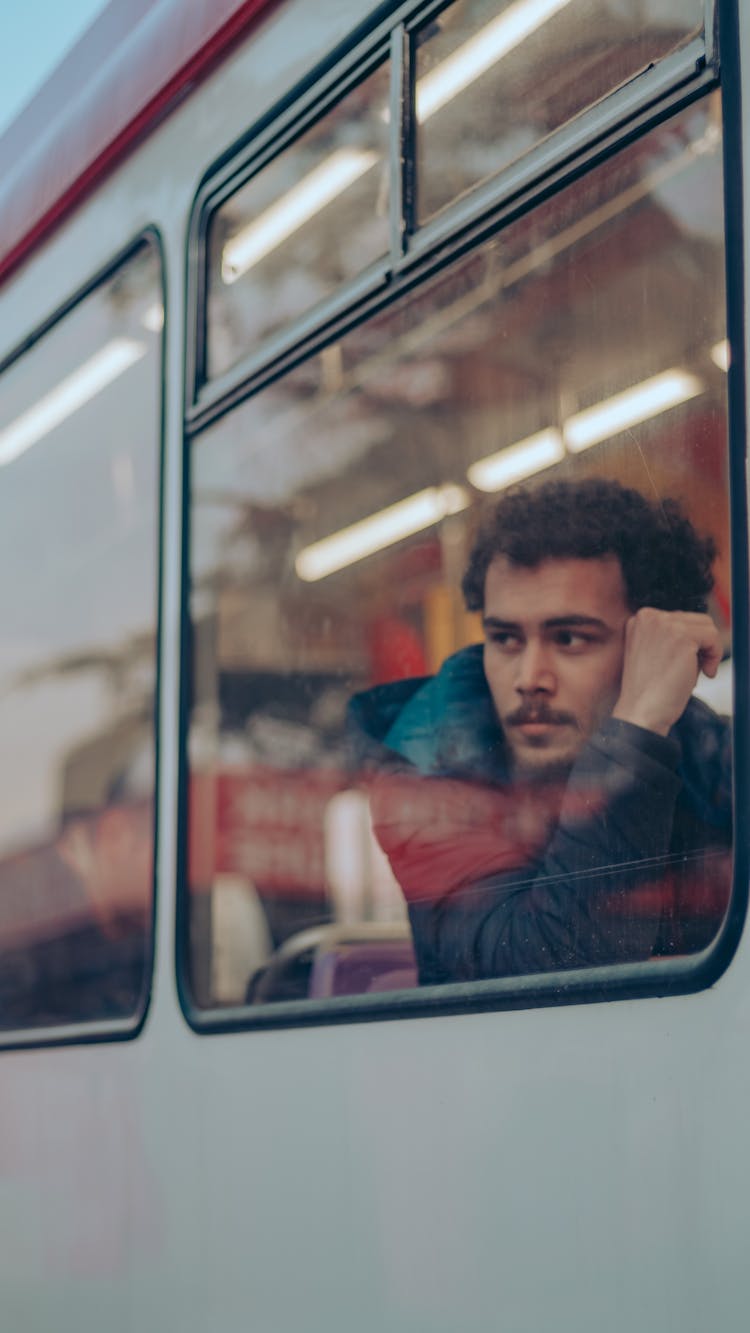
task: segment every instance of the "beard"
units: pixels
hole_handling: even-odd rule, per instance
[[[577,718],[571,713],[553,709],[543,702],[524,704],[504,718],[503,728],[511,759],[514,776],[523,781],[533,783],[557,784],[566,782],[584,739]],[[521,735],[517,728],[535,724],[552,728],[549,733]],[[571,736],[571,744],[560,753],[558,744],[564,737],[563,727]]]

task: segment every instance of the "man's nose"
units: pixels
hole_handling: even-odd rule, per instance
[[[548,646],[536,640],[529,640],[517,660],[517,669],[515,688],[521,694],[540,692],[552,694],[556,687],[556,679]]]

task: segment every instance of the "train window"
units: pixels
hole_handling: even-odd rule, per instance
[[[154,815],[154,709],[162,299],[159,255],[151,241],[141,243],[122,264],[3,371],[0,416],[0,594],[3,634],[0,650],[0,729],[6,772],[0,824],[0,1028],[23,1029],[132,1018],[142,1011],[148,987]]]
[[[726,911],[731,857],[730,761],[728,737],[730,616],[721,138],[718,95],[709,96],[662,123],[204,429],[192,440],[190,561],[193,664],[189,740],[189,992],[197,1008],[365,997],[372,1008],[397,991],[406,1007],[427,984],[480,981],[697,954],[712,941]],[[678,659],[688,664],[678,686],[668,672]],[[697,653],[705,669],[691,699]]]
[[[613,5],[599,0],[518,0],[498,6],[497,0],[460,0],[415,32],[415,96],[418,156],[418,213],[423,222],[468,189],[506,166],[547,135],[700,32],[703,18],[703,0],[668,0],[647,15],[638,0]]]
[[[217,209],[211,220],[209,233],[207,377],[222,375],[263,341],[327,298],[389,251],[389,187],[388,136],[389,65],[382,65],[312,127]]]

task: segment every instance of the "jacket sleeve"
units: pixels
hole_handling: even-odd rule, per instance
[[[670,848],[676,799],[682,783],[676,772],[680,751],[676,742],[612,718],[585,746],[570,775],[543,846],[532,855],[524,854],[515,839],[513,856],[502,858],[491,872],[477,864],[478,874],[458,875],[434,893],[406,893],[422,984],[498,977],[642,959],[651,955],[659,928],[659,919],[631,909],[634,892],[662,876]],[[405,861],[413,848],[411,839],[387,847],[396,876],[402,884],[409,881]],[[467,832],[455,861],[471,862],[473,838]]]

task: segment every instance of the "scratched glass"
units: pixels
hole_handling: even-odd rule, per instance
[[[207,378],[214,379],[362,273],[388,251],[389,238],[388,96],[390,68],[384,64],[216,210],[209,228],[207,341]]]
[[[0,611],[0,741],[7,766],[0,817],[0,1028],[34,1028],[135,1017],[143,1008],[148,987],[154,815],[154,729],[162,297],[156,247],[144,243],[120,268],[50,329],[3,373],[0,415]]]
[[[471,727],[457,726],[448,738],[434,714],[405,746],[388,728],[422,679],[467,646],[481,692],[480,623],[463,605],[460,582],[478,518],[512,481],[594,477],[612,478],[649,496],[680,496],[699,530],[714,534],[720,551],[710,609],[729,654],[730,600],[721,149],[718,99],[705,99],[643,137],[210,426],[192,442],[190,575],[193,646],[190,724],[189,985],[201,1007],[383,995],[428,981],[507,975],[474,964],[451,909],[470,913],[494,875],[514,867],[525,884],[536,837],[543,838],[550,810],[486,773]],[[623,961],[696,952],[713,938],[726,908],[730,851],[727,827],[703,846],[697,819],[690,875],[676,874],[674,857],[611,910]],[[415,944],[437,918],[458,933],[438,979]],[[699,687],[719,713],[732,710],[727,663]],[[419,767],[437,735],[442,746],[431,781]],[[717,802],[706,824],[726,819]]]
[[[472,187],[510,165],[554,131],[660,59],[679,48],[702,30],[703,0],[669,0],[649,8],[635,0],[517,0],[499,5],[496,0],[459,0],[415,32],[415,86],[418,157],[418,216],[424,222]]]

